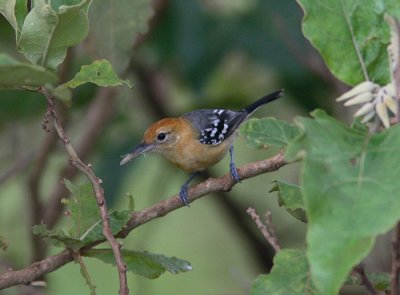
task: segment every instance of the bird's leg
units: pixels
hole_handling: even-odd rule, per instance
[[[237,171],[234,161],[233,156],[233,145],[231,145],[229,149],[230,157],[230,172],[232,176],[232,177],[236,182],[240,182],[240,178]]]
[[[189,207],[189,202],[188,187],[189,183],[198,175],[198,172],[194,172],[190,177],[181,187],[179,195],[182,203]]]

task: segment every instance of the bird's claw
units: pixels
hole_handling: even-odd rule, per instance
[[[179,195],[180,199],[182,203],[188,207],[190,207],[189,202],[188,188],[185,184],[183,187],[182,185]]]
[[[236,168],[236,167],[232,161],[230,164],[230,172],[233,179],[237,182],[241,182],[241,180]]]

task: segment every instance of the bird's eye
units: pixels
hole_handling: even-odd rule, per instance
[[[162,132],[157,135],[157,139],[160,141],[162,141],[166,139],[166,133]]]

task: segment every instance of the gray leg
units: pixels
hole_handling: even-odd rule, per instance
[[[236,182],[240,182],[240,178],[237,171],[234,161],[233,156],[233,146],[232,144],[229,150],[230,156],[230,172],[232,176],[232,177]]]
[[[181,187],[179,195],[182,203],[187,206],[190,207],[189,205],[189,201],[188,188],[189,183],[197,176],[198,172],[194,172],[190,177]]]

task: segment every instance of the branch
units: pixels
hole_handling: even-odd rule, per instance
[[[101,185],[101,181],[94,173],[91,168],[91,165],[84,164],[80,159],[72,145],[69,138],[64,131],[59,121],[54,105],[54,99],[45,88],[41,88],[40,92],[45,96],[48,102],[48,111],[53,121],[53,124],[70,158],[71,164],[85,174],[92,184],[98,206],[103,223],[103,233],[111,247],[115,258],[118,270],[120,286],[119,294],[126,295],[130,292],[127,285],[126,268],[121,252],[121,246],[114,237],[111,230],[107,207],[104,196],[104,191]]]
[[[264,237],[270,245],[274,248],[275,252],[279,252],[281,249],[276,236],[274,227],[272,223],[271,215],[270,211],[267,211],[265,215],[265,225],[261,220],[261,219],[257,213],[256,212],[254,208],[248,207],[247,212],[252,218],[255,222],[259,230],[260,230]]]
[[[48,257],[21,270],[17,271],[10,270],[0,275],[0,290],[14,285],[23,284],[27,284],[42,276],[59,268],[69,262],[74,260],[73,254],[66,250],[58,254]],[[175,210],[183,206],[179,198],[178,194],[175,195],[139,212],[133,212],[132,215],[125,228],[115,236],[122,238],[127,236],[133,229],[154,219],[162,217]],[[189,198],[192,202],[210,193],[231,190],[237,183],[233,181],[230,174],[227,174],[218,178],[210,178],[200,183],[189,188]],[[276,171],[281,167],[287,164],[284,159],[283,154],[280,153],[270,158],[262,160],[244,165],[238,169],[238,174],[242,180],[248,179],[264,173]],[[100,240],[85,247],[80,251],[82,255],[88,250],[104,241]]]

